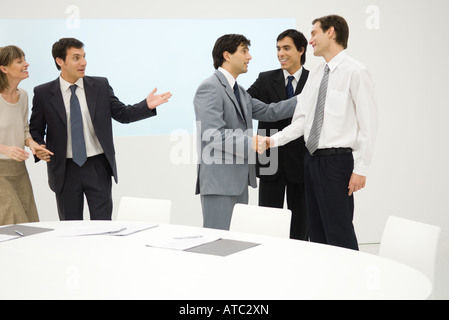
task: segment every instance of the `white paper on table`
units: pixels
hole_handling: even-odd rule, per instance
[[[86,236],[87,235],[102,235],[109,234],[115,232],[121,231],[123,228],[122,226],[114,226],[110,225],[108,226],[98,226],[80,227],[68,228],[60,229],[56,230],[57,235],[61,237]]]
[[[206,237],[199,235],[193,235],[191,236],[186,236],[174,237],[166,238],[168,237],[151,239],[147,245],[147,246],[161,248],[179,250],[186,250],[208,243],[215,241],[220,239],[220,237]]]
[[[142,231],[153,228],[159,226],[156,224],[134,224],[130,223],[132,224],[124,224],[122,225],[123,229],[120,231],[112,233],[110,233],[110,235],[117,236],[126,236],[137,232]]]
[[[86,227],[76,227],[56,230],[57,235],[61,237],[86,236],[93,235],[111,235],[124,236],[140,231],[141,231],[158,226],[156,224],[152,224],[120,223],[122,224],[104,225],[98,226],[94,225]]]
[[[0,242],[2,242],[11,240],[21,237],[17,235],[18,236],[12,235],[0,234]]]

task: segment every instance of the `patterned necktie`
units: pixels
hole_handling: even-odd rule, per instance
[[[306,145],[308,150],[311,155],[317,150],[321,133],[324,115],[324,109],[327,92],[327,88],[329,76],[329,68],[326,64],[323,77],[320,85],[319,90],[316,109],[315,111],[315,115],[313,123],[308,140]]]
[[[78,99],[75,92],[78,85],[71,85],[70,87],[72,94],[70,100],[70,110],[71,126],[72,148],[72,154],[73,160],[78,166],[82,167],[87,159],[85,142],[84,138],[82,117],[79,100]]]
[[[294,96],[294,91],[293,87],[292,82],[294,78],[294,76],[288,76],[288,82],[286,87],[287,93],[287,98],[290,98]]]

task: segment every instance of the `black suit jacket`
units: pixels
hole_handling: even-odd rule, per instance
[[[67,120],[66,111],[60,87],[59,78],[51,82],[38,86],[34,90],[32,113],[30,120],[30,132],[33,138],[37,143],[46,145],[48,149],[55,154],[47,164],[49,185],[54,192],[59,193],[62,189],[65,175],[67,146]],[[85,76],[84,81],[84,87],[87,103],[95,132],[110,166],[116,182],[118,182],[114,145],[113,141],[112,118],[121,123],[128,123],[140,120],[156,115],[156,110],[150,110],[147,105],[146,100],[132,106],[126,106],[116,97],[106,78]]]
[[[292,141],[284,146],[278,147],[278,170],[272,175],[260,175],[260,168],[270,166],[270,163],[263,165],[259,162],[259,155],[257,158],[256,168],[257,176],[262,180],[275,180],[281,172],[284,172],[289,182],[296,183],[304,183],[303,163],[306,150],[303,136]],[[247,91],[253,98],[256,98],[266,103],[278,102],[287,99],[287,95],[284,74],[282,69],[269,71],[260,73],[257,80],[254,83]],[[265,129],[266,136],[270,136],[290,125],[292,118],[274,122],[265,122],[259,121],[258,129]],[[294,95],[300,94],[308,78],[309,71],[303,68],[303,70]],[[270,148],[266,153],[270,157]]]

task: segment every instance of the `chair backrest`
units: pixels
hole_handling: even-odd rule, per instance
[[[118,209],[117,220],[122,221],[135,221],[142,222],[165,223],[170,223],[171,207],[171,200],[155,199],[144,198],[128,197],[122,197]]]
[[[287,209],[274,208],[257,206],[242,204],[236,204],[233,211],[230,228],[231,231],[250,233],[267,235],[280,237],[289,238],[290,234],[291,211]]]
[[[435,226],[426,224],[394,216],[390,216],[387,221],[382,237],[379,252],[379,256],[398,261],[420,271],[425,275],[434,283],[435,266],[440,232],[442,228]]]

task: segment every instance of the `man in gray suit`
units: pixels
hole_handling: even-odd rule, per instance
[[[216,42],[212,52],[214,63],[215,73],[201,83],[194,97],[194,105],[197,123],[198,171],[196,190],[196,194],[201,194],[201,200],[203,215],[203,227],[229,230],[233,208],[236,203],[248,204],[248,185],[256,188],[255,155],[251,148],[253,138],[252,125],[252,119],[267,121],[276,121],[287,118],[292,117],[297,101],[296,97],[277,103],[268,105],[256,99],[252,99],[245,89],[237,84],[236,80],[239,75],[248,71],[248,64],[252,57],[249,53],[250,41],[242,35],[228,34],[219,38]]]

